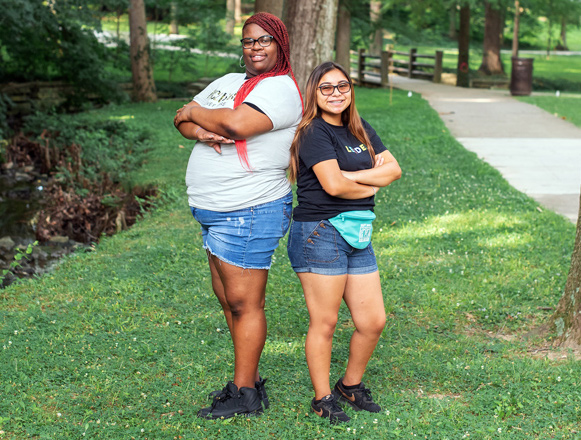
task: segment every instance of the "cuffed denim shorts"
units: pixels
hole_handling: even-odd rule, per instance
[[[348,244],[328,220],[303,222],[293,221],[289,234],[288,247],[288,254],[292,267],[296,273],[307,272],[325,275],[363,274],[371,273],[378,270],[375,254],[371,242],[365,249],[357,249]]]
[[[201,226],[204,248],[210,253],[222,261],[235,266],[247,269],[270,269],[272,256],[281,238],[287,233],[292,213],[292,192],[284,197],[274,201],[239,210],[227,212],[218,212],[191,207],[191,211],[195,219]]]

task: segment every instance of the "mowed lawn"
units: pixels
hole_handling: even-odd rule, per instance
[[[581,407],[581,365],[568,351],[550,350],[550,337],[526,341],[522,336],[545,321],[563,293],[576,228],[563,217],[539,207],[535,201],[511,187],[499,173],[454,141],[437,115],[422,98],[394,90],[393,104],[389,106],[389,90],[356,89],[359,112],[374,126],[403,169],[403,179],[378,192],[374,238],[388,318],[387,325],[364,379],[383,411],[378,414],[350,412],[352,423],[334,427],[310,412],[311,387],[303,350],[309,320],[299,283],[288,262],[284,241],[276,252],[267,293],[268,336],[261,363],[261,374],[268,379],[271,407],[261,417],[208,421],[196,418],[198,408],[209,405],[207,394],[232,378],[233,354],[228,330],[212,290],[199,230],[188,210],[183,178],[192,143],[181,138],[171,124],[178,102],[119,106],[93,111],[94,118],[114,118],[149,129],[155,146],[143,168],[132,177],[136,184],[155,184],[163,188],[157,207],[127,231],[103,240],[90,252],[68,257],[53,273],[1,290],[0,333],[0,438],[13,439],[390,439],[394,438],[477,439],[579,438]],[[333,383],[342,373],[353,326],[346,308],[341,308],[330,379]]]

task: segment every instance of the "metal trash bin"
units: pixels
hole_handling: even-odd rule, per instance
[[[532,91],[533,67],[534,58],[524,58],[512,57],[512,67],[510,85],[510,89],[511,95],[521,96],[530,95]]]

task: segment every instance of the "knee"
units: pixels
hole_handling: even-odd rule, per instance
[[[312,330],[321,337],[325,339],[332,339],[336,328],[337,321],[337,317],[332,318],[311,320],[309,325]]]
[[[240,316],[249,313],[253,313],[260,312],[264,310],[264,300],[259,302],[249,301],[242,299],[240,300],[228,301],[228,307],[231,312],[233,317]]]
[[[386,318],[385,313],[379,313],[372,316],[369,316],[364,324],[356,327],[359,332],[367,334],[374,337],[379,337],[383,331],[385,327],[386,323]]]

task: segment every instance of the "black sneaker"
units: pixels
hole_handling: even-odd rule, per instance
[[[269,407],[269,400],[266,392],[265,383],[267,380],[260,377],[259,379],[260,380],[255,382],[255,387],[258,393],[258,395],[264,407],[264,409],[268,409]]]
[[[267,379],[260,378],[260,380],[255,382],[255,387],[258,393],[258,395],[264,407],[264,409],[268,409],[269,405],[269,400],[266,391],[265,387],[265,383]],[[213,401],[223,392],[221,390],[217,390],[209,393],[208,398]]]
[[[242,387],[239,389],[233,382],[229,381],[224,389],[214,399],[210,407],[199,410],[198,417],[209,419],[230,418],[236,415],[257,415],[263,412],[262,406],[256,388]]]
[[[333,394],[339,402],[345,402],[351,405],[356,411],[363,410],[376,413],[381,411],[381,407],[372,400],[371,391],[364,386],[363,382],[360,383],[357,388],[347,388],[340,378],[332,391]]]
[[[311,406],[314,412],[321,417],[328,418],[332,424],[340,422],[349,422],[350,418],[338,405],[335,397],[333,394],[329,394],[317,402],[314,397],[311,403]]]

